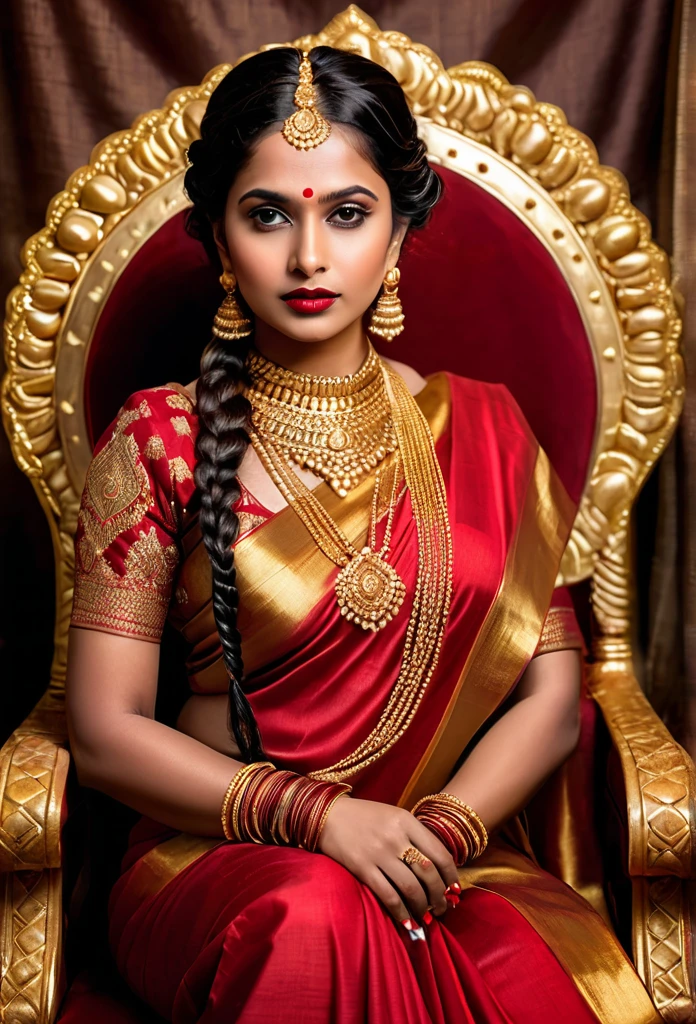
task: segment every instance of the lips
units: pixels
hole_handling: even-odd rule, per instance
[[[310,289],[303,287],[287,293],[281,297],[286,304],[296,312],[305,314],[318,313],[330,307],[335,301],[338,295],[327,289],[322,288]]]
[[[337,293],[321,287],[313,289],[302,287],[285,294],[280,298],[285,300],[297,297],[315,298],[324,297],[337,297]]]

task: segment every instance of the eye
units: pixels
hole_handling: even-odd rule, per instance
[[[266,228],[273,228],[280,225],[284,221],[288,221],[288,218],[278,210],[274,208],[266,206],[267,207],[259,207],[251,211],[248,216],[252,219],[256,220],[258,225],[262,230]]]
[[[340,227],[352,228],[360,226],[369,215],[370,211],[359,205],[343,205],[335,210],[331,215],[329,221]],[[339,219],[333,220],[337,217]]]

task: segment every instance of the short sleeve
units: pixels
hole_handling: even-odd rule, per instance
[[[575,613],[570,593],[567,587],[559,587],[554,590],[550,606],[545,619],[539,643],[534,656],[552,651],[567,649],[578,649],[587,654],[587,649]]]
[[[195,423],[192,401],[167,386],[138,392],[130,397],[99,441],[89,467],[80,506],[75,541],[75,584],[71,625],[159,643],[168,611],[179,558],[178,533],[181,514],[193,494],[193,452]]]

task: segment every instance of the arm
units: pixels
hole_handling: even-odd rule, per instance
[[[487,732],[445,788],[475,809],[489,830],[497,828],[525,806],[544,781],[571,753],[578,742],[580,729],[579,702],[581,675],[581,655],[578,649],[562,649],[539,654],[532,659],[516,689],[511,707]]]
[[[220,811],[227,785],[242,763],[154,720],[161,634],[170,601],[178,559],[178,521],[194,490],[192,470],[194,420],[187,400],[165,390],[140,391],[129,398],[115,421],[98,442],[88,472],[78,518],[75,583],[66,690],[66,710],[70,742],[79,780],[172,827],[207,835],[223,835]]]
[[[71,628],[66,693],[66,709],[70,744],[80,783],[102,791],[140,812],[175,828],[202,835],[223,836],[220,812],[227,785],[242,763],[213,750],[197,740],[154,720],[159,654],[159,646],[149,642],[87,629]]]

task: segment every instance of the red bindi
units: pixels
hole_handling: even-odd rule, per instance
[[[306,198],[311,198],[314,194],[312,189],[308,187],[304,189],[302,194]]]

